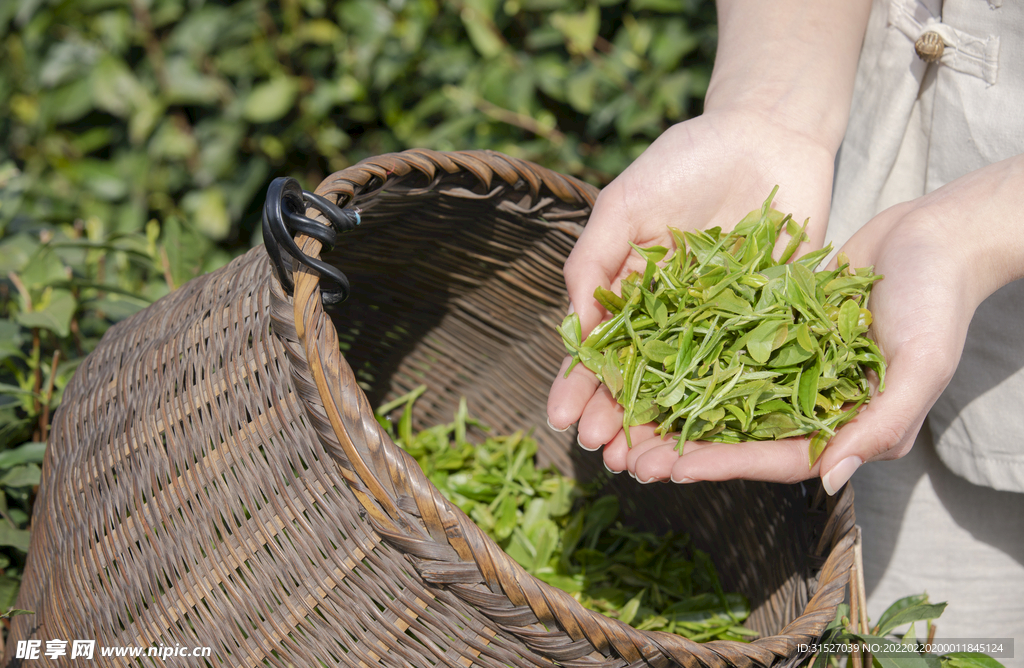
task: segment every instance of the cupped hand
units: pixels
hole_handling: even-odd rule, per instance
[[[874,319],[869,333],[887,359],[885,390],[875,395],[855,419],[840,428],[815,466],[807,469],[808,439],[733,444],[687,443],[682,457],[675,452],[675,440],[664,441],[649,433],[646,440],[633,439],[634,447],[627,450],[623,437],[610,444],[605,457],[621,457],[624,467],[640,481],[669,480],[675,481],[745,479],[793,482],[820,475],[827,491],[834,494],[864,462],[898,459],[910,450],[928,412],[953,376],[965,343],[969,323],[978,305],[999,287],[1019,277],[1024,269],[1024,238],[1015,222],[1024,203],[1024,158],[1018,157],[978,170],[926,196],[885,210],[866,225],[843,247],[853,267],[870,266],[885,278],[874,286],[869,303]]]
[[[807,132],[784,125],[766,114],[745,111],[717,110],[674,126],[657,139],[634,163],[600,193],[589,222],[563,268],[572,307],[579,316],[584,336],[609,315],[592,296],[597,285],[617,291],[621,280],[633,271],[643,271],[644,263],[630,246],[673,245],[668,226],[684,229],[731,228],[749,212],[758,208],[776,185],[781,186],[772,206],[802,221],[809,217],[808,239],[799,252],[821,247],[830,203],[834,151]],[[552,428],[562,430],[578,422],[580,444],[589,450],[620,441],[622,447],[605,448],[605,465],[617,472],[626,466],[621,409],[592,373],[579,364],[567,378],[563,377],[570,361],[566,358],[549,393],[548,416]]]

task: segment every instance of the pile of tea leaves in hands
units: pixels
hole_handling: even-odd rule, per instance
[[[572,595],[585,607],[643,630],[670,631],[701,642],[712,640],[750,640],[758,635],[740,625],[750,613],[748,602],[739,594],[724,592],[708,555],[692,546],[687,535],[671,533],[659,536],[630,529],[619,520],[619,505],[616,496],[601,495],[552,469],[536,467],[537,440],[519,432],[509,435],[491,435],[485,426],[467,415],[466,403],[463,399],[452,423],[412,432],[412,405],[426,388],[422,388],[379,408],[376,415],[396,443],[414,457],[429,479],[447,499],[460,508],[508,554],[533,576]],[[486,435],[478,445],[468,441],[466,432],[474,426]],[[383,417],[405,405],[397,425]]]
[[[799,245],[807,238],[806,227],[771,207],[777,186],[760,209],[747,214],[730,232],[717,228],[687,231],[669,228],[676,249],[632,247],[647,262],[643,275],[636,271],[621,281],[620,295],[598,285],[593,296],[612,315],[583,338],[578,314],[569,314],[558,328],[568,353],[574,357],[570,370],[579,362],[594,373],[624,409],[623,426],[629,442],[629,427],[656,421],[658,434],[678,433],[678,452],[688,439],[730,443],[782,439],[811,434],[810,461],[811,467],[839,427],[853,418],[871,396],[868,370],[876,372],[880,390],[884,389],[885,362],[879,347],[865,335],[873,319],[867,305],[872,285],[881,278],[870,267],[853,269],[841,252],[836,270],[816,270],[832,250],[830,245],[792,260]],[[784,229],[791,238],[777,259],[772,256]]]

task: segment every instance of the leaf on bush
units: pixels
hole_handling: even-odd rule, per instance
[[[182,206],[190,215],[193,226],[209,238],[215,240],[225,239],[231,228],[231,221],[227,208],[223,190],[218,187],[212,187],[199,191],[194,191],[187,194],[182,201]]]
[[[221,96],[224,90],[223,84],[215,77],[201,73],[194,62],[185,57],[179,56],[168,59],[165,72],[167,87],[165,91],[167,101],[173,104],[194,104],[205,105],[215,103]]]
[[[122,199],[129,193],[129,185],[115,163],[110,161],[95,159],[82,159],[72,164],[68,170],[69,175],[83,185],[87,190],[100,199],[107,201],[117,201]]]
[[[565,98],[574,109],[581,113],[590,113],[593,109],[598,78],[596,69],[589,68],[581,71],[568,78],[565,82],[564,92]]]
[[[53,88],[72,81],[86,74],[101,55],[101,51],[96,45],[80,40],[67,40],[53,44],[49,51],[38,74],[39,83],[48,88]]]
[[[31,290],[43,288],[59,281],[65,281],[67,277],[65,265],[51,247],[42,247],[31,258],[19,275],[23,284]]]
[[[91,84],[94,104],[98,109],[102,109],[117,117],[126,117],[140,103],[149,96],[130,68],[118,57],[109,54],[101,58],[91,73]]]
[[[0,469],[8,469],[12,467],[28,463],[41,464],[45,453],[46,444],[41,442],[29,442],[12,449],[0,452]],[[0,325],[3,325],[4,321],[0,320]]]
[[[20,580],[11,577],[7,575],[0,575],[0,608],[9,611],[0,616],[1,617],[12,617],[21,614],[31,614],[26,611],[16,610],[12,608],[16,600],[18,592],[20,588]]]
[[[460,15],[471,43],[481,55],[486,59],[494,58],[502,52],[505,46],[504,42],[489,16],[472,7],[472,3],[467,3],[467,7],[463,9]]]
[[[30,532],[26,530],[17,529],[11,526],[9,522],[0,519],[0,546],[8,546],[13,547],[23,552],[27,552],[30,541]]]
[[[946,668],[1004,668],[1003,664],[994,658],[982,653],[972,652],[956,652],[943,655],[943,666]]]
[[[0,276],[6,277],[9,272],[21,272],[28,264],[30,259],[39,251],[40,245],[39,241],[26,233],[18,233],[4,239],[0,246]]]
[[[555,12],[551,17],[551,24],[565,37],[569,51],[580,54],[592,53],[600,25],[600,11],[596,5],[590,4],[584,11],[573,13]]]
[[[61,289],[51,290],[49,299],[45,306],[39,310],[19,313],[16,319],[19,324],[27,328],[39,327],[53,332],[60,337],[67,337],[70,332],[70,324],[78,305],[71,292]]]
[[[267,123],[277,120],[286,114],[294,105],[298,91],[298,82],[292,77],[279,75],[253,88],[245,101],[243,115],[246,120],[255,123]]]
[[[21,356],[21,346],[24,340],[21,328],[13,321],[6,319],[0,319],[0,362],[9,357],[13,357]],[[0,453],[1,457],[5,453]]]
[[[0,486],[14,488],[38,485],[40,483],[41,473],[40,467],[33,463],[13,467],[0,477]]]
[[[7,619],[18,616],[29,615],[35,614],[35,611],[26,610],[22,609],[8,608],[8,610],[0,616],[0,618],[4,618]],[[0,598],[2,598],[4,594],[0,594]]]
[[[946,603],[931,604],[926,602],[916,602],[895,611],[890,616],[883,616],[879,622],[878,635],[884,635],[901,626],[918,621],[925,621],[939,618],[946,607]]]

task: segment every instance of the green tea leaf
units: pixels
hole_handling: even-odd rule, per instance
[[[722,406],[703,411],[699,416],[701,419],[713,424],[720,422],[725,416],[725,410]]]
[[[666,247],[660,246],[654,246],[646,248],[642,248],[630,242],[630,246],[642,257],[649,262],[657,263],[664,259],[669,251]]]
[[[795,220],[789,219],[787,225],[787,233],[792,237],[778,260],[780,264],[787,263],[793,255],[801,243],[807,239],[806,229],[809,223],[809,219],[804,222],[803,226],[798,225]]]
[[[578,350],[579,359],[584,365],[588,369],[596,374],[600,373],[604,362],[605,358],[600,352],[589,347],[581,346]]]
[[[594,297],[600,304],[610,312],[614,314],[620,313],[625,306],[625,300],[621,297],[613,292],[598,285],[594,292]]]
[[[643,347],[645,356],[655,363],[663,363],[667,358],[676,356],[679,349],[664,341],[655,339],[651,339],[646,342]]]
[[[621,370],[618,363],[618,356],[617,351],[610,349],[605,352],[604,361],[601,367],[601,375],[602,381],[608,388],[614,398],[617,398],[623,387],[623,379]]]
[[[857,303],[851,299],[847,299],[843,303],[840,309],[838,319],[838,326],[841,337],[848,345],[854,342],[860,316],[860,309]]]
[[[691,597],[685,601],[673,605],[666,609],[664,613],[670,620],[686,622],[703,622],[715,619],[744,620],[750,613],[749,603],[744,596],[737,594],[725,594],[724,598],[714,593],[707,593]]]
[[[535,553],[531,570],[537,571],[548,565],[559,543],[559,532],[557,526],[549,519],[535,526],[530,535],[534,545]]]
[[[809,417],[813,418],[814,416],[818,387],[818,383],[821,375],[821,368],[819,364],[815,363],[811,368],[803,371],[799,379],[799,403],[803,413]]]
[[[654,308],[652,315],[654,317],[655,321],[660,329],[665,329],[668,325],[668,319],[669,313],[668,308],[662,300],[659,299],[655,301]]]
[[[636,426],[646,424],[654,420],[660,414],[660,407],[650,399],[637,400],[634,407],[631,422],[629,426]]]
[[[756,362],[763,364],[767,362],[775,346],[777,336],[781,331],[785,337],[786,322],[777,320],[770,320],[761,324],[752,331],[747,337],[747,351]]]
[[[820,430],[814,434],[810,440],[809,449],[809,463],[808,467],[811,469],[818,460],[829,442],[831,437],[825,430]]]
[[[578,314],[572,313],[565,317],[559,329],[561,335],[567,351],[571,354],[576,352],[579,348],[582,340],[581,326]]]
[[[502,500],[496,512],[493,533],[496,539],[500,541],[509,537],[515,527],[517,519],[518,504],[516,498],[511,495],[506,495]]]
[[[708,303],[717,310],[725,314],[732,314],[747,315],[752,312],[752,308],[749,302],[741,298],[731,288],[725,288],[716,294]]]
[[[777,412],[771,412],[754,420],[750,434],[760,440],[778,439],[790,437],[801,428],[802,424],[789,413]]]
[[[797,327],[797,342],[802,349],[808,353],[812,353],[818,350],[818,345],[812,336],[807,322],[802,322]]]
[[[778,353],[770,362],[770,367],[790,367],[798,365],[810,359],[813,353],[805,349],[796,343],[792,343],[782,348]]]
[[[645,592],[642,591],[629,600],[621,609],[619,613],[619,620],[627,624],[631,624],[633,621],[639,608]]]
[[[810,269],[802,264],[796,263],[789,265],[789,275],[792,283],[798,287],[806,303],[816,302],[817,298],[816,296],[817,292],[815,279]]]

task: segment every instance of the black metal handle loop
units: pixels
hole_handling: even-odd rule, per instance
[[[334,248],[338,233],[352,230],[361,222],[358,209],[340,207],[321,196],[303,190],[294,178],[280,177],[273,180],[268,189],[263,212],[262,224],[265,247],[277,270],[278,277],[286,293],[292,295],[294,288],[294,283],[285,264],[287,256],[318,272],[321,277],[321,294],[324,305],[338,304],[347,298],[351,289],[347,277],[337,268],[318,259],[307,256],[301,251],[293,239],[294,235],[300,233],[320,241],[328,252]],[[330,228],[303,215],[309,206],[321,212],[330,224]],[[324,288],[324,280],[336,287],[329,289]]]

